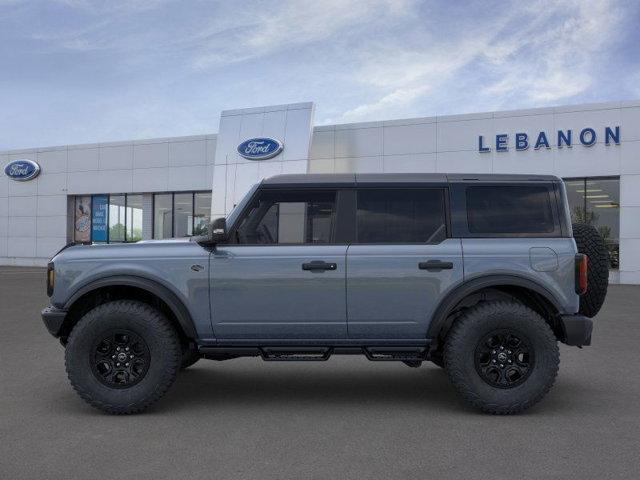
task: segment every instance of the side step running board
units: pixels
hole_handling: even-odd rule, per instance
[[[332,353],[333,349],[329,347],[305,347],[301,348],[261,348],[260,351],[263,360],[268,361],[324,361],[328,360]]]
[[[363,350],[368,359],[372,361],[422,361],[427,359],[428,351],[426,347],[365,347]]]
[[[241,357],[259,356],[266,361],[325,361],[335,354],[345,354],[352,355],[356,354],[365,355],[368,360],[375,361],[421,362],[429,359],[429,346],[375,346],[370,347],[356,346],[302,346],[298,347],[290,346],[256,347],[234,347],[200,346],[199,350],[205,358],[216,360],[223,360]]]

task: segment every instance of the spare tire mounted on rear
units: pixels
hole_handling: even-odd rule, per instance
[[[579,313],[588,317],[593,317],[598,313],[604,302],[608,288],[609,264],[609,255],[602,236],[595,228],[587,224],[575,223],[573,226],[573,234],[577,247],[579,253],[586,254],[588,258],[587,271],[587,290],[585,294],[580,297],[580,302]]]

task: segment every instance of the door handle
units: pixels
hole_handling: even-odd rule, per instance
[[[442,261],[438,260],[430,260],[425,262],[420,262],[418,265],[419,269],[423,270],[434,271],[438,271],[446,269],[453,269],[453,262]]]
[[[310,261],[312,262],[302,264],[302,270],[311,271],[316,271],[337,270],[337,263],[329,263],[322,261]]]

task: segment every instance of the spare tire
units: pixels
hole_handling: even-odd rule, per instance
[[[588,317],[594,317],[600,310],[603,304],[607,293],[609,273],[609,254],[604,242],[603,238],[595,228],[587,224],[575,223],[573,226],[573,235],[577,246],[578,252],[588,256],[587,279],[587,290],[585,294],[580,297],[580,304],[579,313]]]

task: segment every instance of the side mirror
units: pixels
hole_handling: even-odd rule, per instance
[[[209,226],[208,235],[209,239],[209,243],[214,244],[225,243],[227,240],[227,233],[226,220],[223,216],[212,221]]]
[[[226,219],[222,217],[214,220],[209,224],[206,232],[200,236],[192,237],[191,240],[202,245],[214,245],[227,242],[227,236]]]

